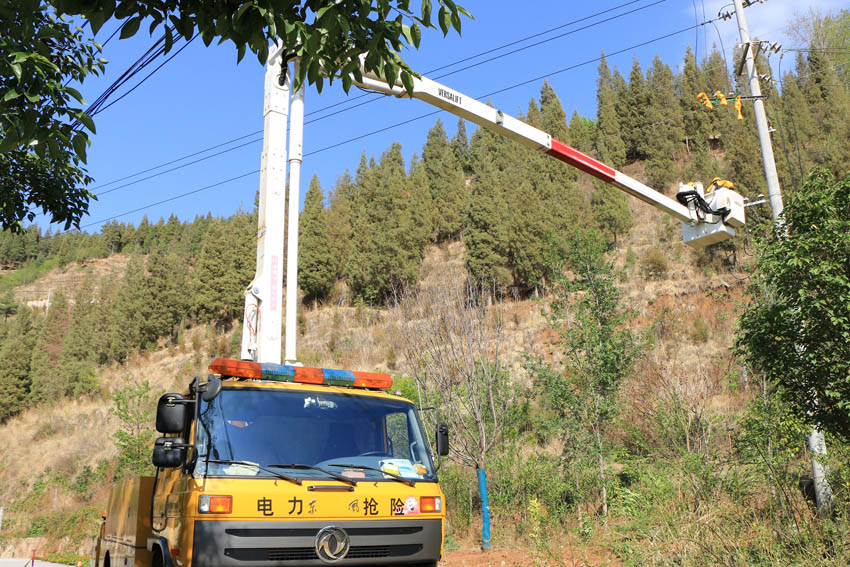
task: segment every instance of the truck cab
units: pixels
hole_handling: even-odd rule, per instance
[[[157,429],[166,435],[156,441],[153,459],[158,471],[147,496],[137,489],[139,500],[149,498],[150,505],[134,508],[150,510],[150,522],[134,522],[151,530],[145,537],[134,537],[147,543],[132,562],[136,567],[273,567],[325,565],[435,565],[441,556],[445,522],[445,501],[416,408],[409,400],[381,391],[392,384],[389,375],[308,368],[218,359],[210,366],[214,374],[206,384],[197,383],[186,395],[164,394],[157,409]],[[438,433],[438,453],[447,454],[447,432]],[[105,556],[111,533],[104,533],[97,560]]]

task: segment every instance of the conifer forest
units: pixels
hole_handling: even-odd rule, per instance
[[[619,191],[542,154],[465,121],[432,123],[411,158],[398,142],[343,169],[331,188],[310,179],[299,224],[299,356],[306,366],[391,372],[395,389],[420,404],[447,407],[487,384],[497,401],[445,410],[453,420],[453,453],[439,473],[449,510],[445,550],[475,549],[483,522],[474,471],[487,469],[494,549],[525,549],[522,565],[714,566],[847,565],[850,560],[850,72],[850,12],[844,10],[814,21],[804,32],[811,49],[785,53],[781,74],[761,83],[786,207],[784,237],[773,227],[768,204],[747,208],[748,224],[734,239],[697,251],[680,244],[678,223]],[[238,358],[245,287],[255,272],[257,212],[245,209],[229,217],[147,218],[137,225],[112,220],[95,233],[46,231],[36,225],[0,233],[0,466],[0,555],[28,554],[32,543],[45,558],[73,563],[88,555],[110,484],[129,474],[149,473],[154,402],[162,391],[179,391],[216,356]],[[657,57],[619,69],[603,57],[597,67],[597,116],[572,115],[547,81],[522,111],[522,120],[673,197],[679,181],[733,179],[737,191],[754,202],[768,194],[751,103],[745,100],[738,118],[733,99],[749,88],[718,49],[703,57],[688,48],[674,67]],[[804,439],[815,424],[826,434],[829,509],[817,508],[811,485],[811,456]],[[469,353],[472,371],[436,379],[454,333],[480,333],[486,348]],[[729,100],[709,108],[697,95],[719,91]],[[783,346],[796,340],[807,346],[785,357]],[[764,52],[758,67],[770,69]]]

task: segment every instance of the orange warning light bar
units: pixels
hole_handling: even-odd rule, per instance
[[[321,385],[330,385],[377,389],[386,389],[392,387],[392,377],[387,373],[357,372],[343,370],[303,367],[270,363],[262,363],[218,358],[209,366],[210,372],[224,376],[259,379]]]

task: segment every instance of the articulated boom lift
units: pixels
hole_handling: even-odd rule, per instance
[[[715,179],[705,191],[701,183],[680,183],[676,201],[615,169],[554,138],[550,135],[495,108],[424,77],[414,78],[411,94],[399,83],[389,86],[384,79],[363,70],[362,81],[353,81],[359,87],[392,96],[418,99],[508,137],[526,146],[547,154],[620,189],[681,221],[684,243],[699,248],[731,238],[745,222],[743,197],[732,189],[731,183]],[[283,209],[284,173],[286,166],[286,127],[289,87],[289,79],[281,80],[280,50],[270,55],[266,74],[264,147],[262,163],[258,242],[257,274],[246,294],[241,358],[266,362],[280,362],[280,293],[282,282],[283,223],[280,213]],[[303,88],[293,95],[292,110],[290,169],[289,229],[287,257],[286,361],[295,362],[295,328],[297,257],[297,230],[299,199],[298,178],[300,173],[303,113]]]

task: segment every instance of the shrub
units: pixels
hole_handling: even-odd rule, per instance
[[[669,264],[667,258],[661,250],[656,248],[651,248],[644,257],[642,265],[644,276],[650,279],[661,279],[667,275],[669,268]]]

